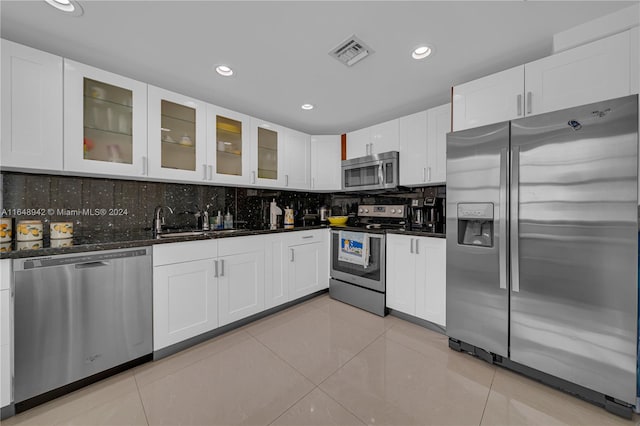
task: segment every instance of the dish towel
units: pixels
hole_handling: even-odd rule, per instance
[[[369,262],[369,238],[368,234],[360,232],[339,231],[339,237],[340,247],[338,255],[338,260],[362,266],[367,269]]]

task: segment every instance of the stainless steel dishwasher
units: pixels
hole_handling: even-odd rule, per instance
[[[15,330],[14,395],[17,409],[18,403],[60,388],[142,357],[152,352],[152,271],[151,248],[136,248],[14,260],[15,310]]]

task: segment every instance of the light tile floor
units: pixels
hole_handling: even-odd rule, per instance
[[[449,349],[446,337],[394,317],[381,318],[333,300],[323,295],[157,362],[148,363],[38,407],[2,422],[5,426],[46,424],[89,425],[215,425],[247,424],[266,425],[572,425],[621,425],[640,424],[638,416],[626,421],[590,404],[508,371]]]

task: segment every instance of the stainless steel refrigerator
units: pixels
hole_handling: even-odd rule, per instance
[[[636,371],[638,339],[638,96],[634,95],[617,99],[452,133],[447,138],[447,332],[452,348],[473,353],[495,363],[505,365],[572,392],[614,411],[628,411],[636,402]]]

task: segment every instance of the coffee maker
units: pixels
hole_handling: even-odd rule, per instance
[[[411,228],[415,230],[433,233],[443,233],[445,220],[444,213],[444,198],[429,195],[422,198],[412,199],[410,204],[411,218]]]

